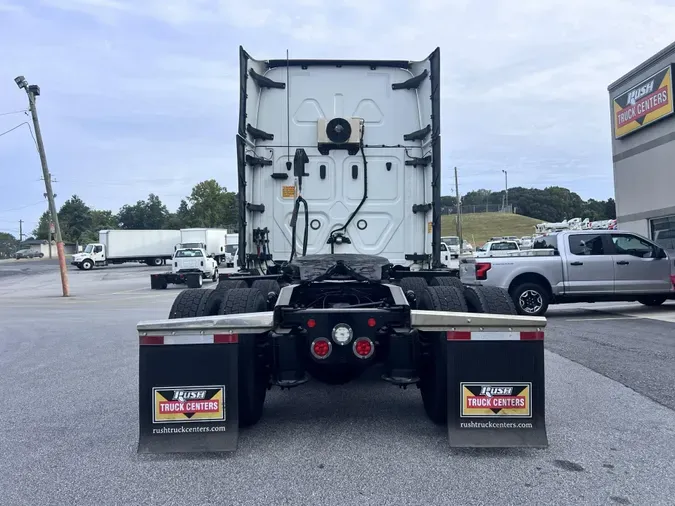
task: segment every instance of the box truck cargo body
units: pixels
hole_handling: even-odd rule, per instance
[[[141,262],[151,265],[158,266],[162,265],[173,256],[175,246],[181,242],[181,230],[100,230],[99,235],[99,243],[92,243],[87,245],[82,252],[72,256],[71,264],[83,270],[89,270],[96,266],[106,266],[110,264],[119,264],[127,262]]]
[[[225,261],[227,239],[227,229],[215,228],[188,228],[180,230],[181,236],[180,243],[184,245],[195,245],[202,244],[208,255],[213,255],[218,263]]]

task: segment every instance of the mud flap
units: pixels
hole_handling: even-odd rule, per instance
[[[545,422],[544,331],[513,332],[493,331],[469,332],[447,331],[448,430],[450,447],[519,447],[546,448],[548,444]]]
[[[139,358],[139,453],[212,452],[235,451],[238,441],[238,334],[198,335],[194,334],[178,335],[172,333],[166,336],[140,335]]]

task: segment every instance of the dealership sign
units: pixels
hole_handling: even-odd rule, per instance
[[[620,138],[652,123],[673,113],[672,67],[670,65],[613,99],[614,127],[615,138]]]

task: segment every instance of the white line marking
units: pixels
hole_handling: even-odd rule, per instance
[[[598,317],[576,318],[568,318],[564,321],[593,321],[614,320],[620,320],[629,319],[633,320],[638,318],[631,316],[616,316],[612,317]]]

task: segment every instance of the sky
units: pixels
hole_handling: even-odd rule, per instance
[[[126,203],[134,203],[154,191],[172,211],[197,182],[212,178],[236,192],[235,136],[238,110],[238,48],[240,44],[256,59],[284,58],[288,48],[291,58],[349,58],[422,60],[439,45],[442,64],[443,195],[454,193],[453,166],[458,166],[461,193],[481,188],[500,190],[504,184],[502,169],[508,170],[510,186],[543,187],[555,185],[567,187],[585,198],[605,199],[613,196],[608,85],[671,42],[675,20],[674,0],[484,0],[480,2],[465,0],[259,0],[247,2],[226,0],[0,0],[0,230],[18,235],[19,220],[24,220],[23,230],[30,232],[47,206],[39,159],[26,114],[27,96],[12,81],[18,74],[42,88],[37,107],[58,206],[75,193],[92,208],[117,210]]]

